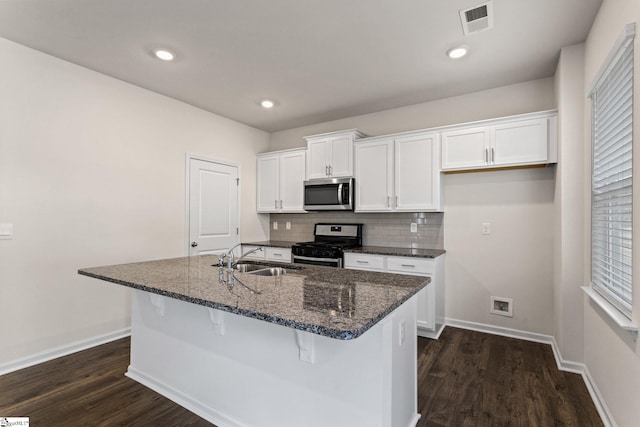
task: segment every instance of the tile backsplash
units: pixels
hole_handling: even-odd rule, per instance
[[[443,213],[367,213],[337,212],[332,211],[304,214],[270,214],[270,240],[278,240],[300,242],[313,240],[313,230],[316,223],[330,222],[343,223],[363,223],[363,245],[370,246],[386,246],[407,248],[444,249],[443,223]],[[411,232],[411,223],[417,224],[417,232]],[[291,222],[291,230],[286,229],[286,222]],[[278,230],[273,229],[274,222],[278,222]]]

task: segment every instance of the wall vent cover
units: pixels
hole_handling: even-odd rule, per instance
[[[493,28],[493,19],[492,2],[490,1],[468,9],[460,10],[459,12],[464,34],[465,36],[487,30]]]

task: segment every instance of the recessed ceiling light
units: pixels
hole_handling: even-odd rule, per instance
[[[261,101],[260,105],[264,108],[268,109],[273,107],[274,106],[274,102],[270,100],[264,99],[266,100]]]
[[[154,49],[154,54],[157,58],[162,60],[165,61],[171,61],[175,58],[175,54],[171,51],[167,49],[156,49],[155,51]]]
[[[467,54],[469,49],[465,46],[460,46],[448,50],[446,53],[449,58],[453,59],[457,59],[461,58]]]

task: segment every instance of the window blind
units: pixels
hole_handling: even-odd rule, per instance
[[[632,221],[633,217],[632,192],[633,167],[632,163],[633,87],[633,34],[624,39],[600,76],[590,95],[592,102],[592,197],[591,201],[592,227],[592,265],[591,278],[593,288],[627,316],[631,318],[632,302]]]

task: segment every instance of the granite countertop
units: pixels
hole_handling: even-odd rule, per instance
[[[298,243],[297,242],[285,241],[271,240],[267,240],[269,241],[249,242],[243,242],[242,245],[257,246],[273,247],[286,248],[291,248],[294,244]]]
[[[359,248],[350,248],[344,249],[344,252],[393,256],[419,257],[424,258],[435,258],[446,253],[446,251],[441,249],[430,249],[408,248],[393,247],[371,246],[363,246]],[[269,241],[243,243],[243,245],[272,247],[289,248],[297,242],[269,240]]]
[[[236,273],[235,276],[248,286],[263,293],[256,294],[237,284],[231,290],[219,281],[219,270],[217,266],[217,256],[205,255],[127,264],[79,269],[79,274],[197,304],[337,339],[346,340],[357,338],[427,285],[431,279],[424,277],[295,264],[269,263],[287,268],[287,274],[280,276],[259,276],[248,273]]]
[[[445,250],[439,249],[429,249],[407,248],[372,246],[364,246],[359,248],[353,248],[345,249],[344,252],[367,254],[394,256],[416,257],[429,258],[435,258],[445,253]]]

